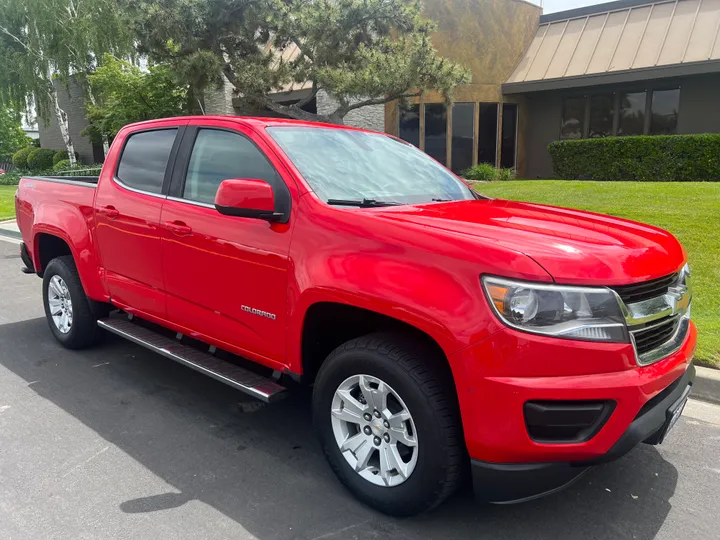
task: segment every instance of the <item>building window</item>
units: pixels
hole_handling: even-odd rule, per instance
[[[583,138],[585,118],[585,109],[586,97],[575,97],[573,98],[566,98],[563,103],[561,132],[560,139],[578,139]]]
[[[478,163],[487,163],[496,165],[497,138],[498,126],[498,103],[481,103],[479,111],[478,152]]]
[[[588,137],[595,138],[611,136],[613,132],[614,106],[614,95],[610,94],[598,95],[590,97],[590,107],[589,128]]]
[[[644,132],[646,101],[646,92],[638,92],[634,93],[626,93],[621,95],[620,102],[619,124],[617,136],[642,135]]]
[[[656,135],[662,135],[675,134],[677,130],[678,113],[680,88],[666,90],[657,90],[652,92],[651,114],[649,134]]]
[[[424,140],[424,151],[443,165],[447,163],[447,106],[443,103],[425,104],[425,116],[424,121],[425,125]]]
[[[472,166],[473,150],[474,114],[475,103],[454,103],[452,111],[451,165],[454,172],[459,173]]]
[[[399,108],[399,122],[398,137],[419,148],[420,144],[420,124],[419,105],[411,105],[409,106]]]
[[[518,108],[516,104],[503,103],[502,130],[501,148],[500,163],[500,167],[505,168],[515,168],[516,164],[516,146],[517,124],[517,112]]]

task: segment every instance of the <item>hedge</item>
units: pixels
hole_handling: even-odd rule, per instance
[[[720,133],[714,134],[612,137],[590,139],[555,141],[548,146],[556,177],[562,179],[574,179],[632,181],[720,181]]]
[[[27,161],[28,155],[34,151],[38,149],[33,146],[28,146],[21,149],[14,154],[12,158],[13,164],[16,168],[21,170],[28,168]]]
[[[65,150],[60,150],[55,153],[55,154],[53,158],[53,165],[56,165],[58,162],[69,159],[69,155],[67,151]],[[78,152],[74,152],[76,163],[79,159],[79,156]]]
[[[490,164],[484,163],[480,163],[461,172],[461,176],[467,180],[480,181],[514,180],[516,174],[514,169],[499,168],[499,169]]]
[[[52,169],[53,165],[53,158],[56,152],[55,150],[39,148],[31,151],[27,158],[27,168],[33,171],[42,171]]]

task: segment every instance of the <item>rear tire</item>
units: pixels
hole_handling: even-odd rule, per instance
[[[375,333],[346,342],[331,353],[321,367],[314,385],[313,402],[314,423],[326,457],[339,480],[361,501],[384,513],[395,516],[409,516],[431,509],[447,499],[458,487],[467,462],[455,389],[444,358],[439,358],[413,340],[395,334]],[[388,395],[383,402],[393,405],[375,407],[384,391]],[[351,413],[349,422],[338,424],[338,417],[346,418],[345,411]],[[383,452],[394,453],[385,464],[381,463]],[[409,415],[409,419],[398,426],[397,417]],[[367,400],[362,392],[363,387],[374,396]],[[393,467],[401,457],[403,463]],[[376,409],[384,410],[376,417]],[[382,429],[385,418],[390,421]],[[360,444],[352,444],[352,437]],[[344,451],[339,447],[346,442]],[[357,428],[354,420],[357,411]]]
[[[88,347],[96,343],[101,335],[97,320],[104,310],[101,304],[92,301],[87,298],[81,283],[77,269],[72,256],[62,256],[54,259],[49,262],[43,273],[43,302],[47,320],[51,331],[59,343],[69,349],[80,349]]]

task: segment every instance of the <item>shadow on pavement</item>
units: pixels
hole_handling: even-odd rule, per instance
[[[310,391],[300,389],[280,403],[244,413],[245,396],[210,379],[134,345],[109,336],[104,344],[90,351],[66,351],[54,342],[43,318],[0,326],[0,363],[26,381],[39,381],[31,386],[36,393],[60,407],[175,488],[179,492],[154,494],[122,502],[120,509],[127,513],[149,513],[177,507],[196,499],[225,514],[261,540],[280,538],[436,538],[440,539],[617,538],[653,539],[666,518],[677,481],[677,472],[654,448],[642,446],[620,461],[592,470],[568,490],[533,502],[508,506],[483,505],[473,501],[468,493],[460,493],[437,510],[415,518],[402,520],[386,517],[360,505],[335,480],[315,440],[310,415]]]

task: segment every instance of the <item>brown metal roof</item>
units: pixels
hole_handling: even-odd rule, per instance
[[[654,73],[659,68],[720,60],[720,0],[670,0],[622,7],[541,23],[534,38],[524,56],[506,83],[507,87],[533,86],[542,89],[537,83],[577,78],[610,76],[622,73]],[[594,84],[603,82],[595,79]]]

